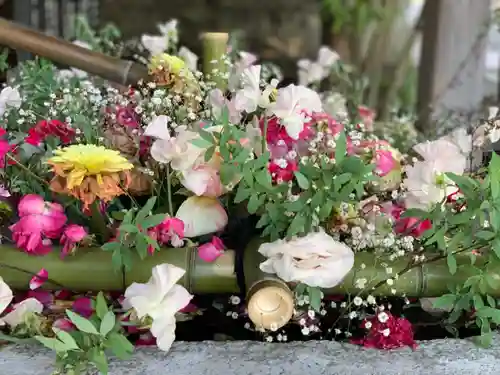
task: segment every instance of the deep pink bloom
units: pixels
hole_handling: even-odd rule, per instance
[[[31,290],[34,290],[38,288],[46,282],[48,278],[48,271],[44,268],[43,268],[35,275],[34,275],[30,281],[29,286]]]
[[[184,242],[184,222],[177,218],[167,217],[162,223],[148,230],[148,235],[158,241],[159,245],[165,245],[170,244],[175,247],[179,247],[183,246]],[[151,254],[155,253],[153,246],[149,246],[147,251]]]
[[[375,151],[375,171],[379,176],[384,177],[397,167],[397,163],[391,152],[392,151],[387,150],[379,149]]]
[[[399,218],[396,222],[394,228],[396,233],[414,237],[417,238],[421,236],[424,232],[432,228],[432,224],[429,219],[421,220],[417,218],[411,217],[406,217],[404,218]]]
[[[186,313],[184,314],[193,313],[197,311],[198,311],[198,307],[192,303],[187,304],[185,307],[178,311],[181,313]]]
[[[51,251],[52,240],[44,238],[43,225],[44,215],[30,215],[21,218],[18,222],[10,226],[9,228],[12,232],[12,237],[15,242],[17,247],[24,250],[28,253],[35,255],[44,255]]]
[[[211,242],[203,244],[198,247],[198,254],[200,258],[206,262],[213,262],[224,253],[225,246],[220,238],[213,236]]]
[[[75,329],[75,327],[71,321],[69,319],[65,318],[61,318],[54,321],[54,323],[52,325],[53,328],[56,328],[67,332],[71,331]]]
[[[19,216],[22,217],[28,215],[42,215],[46,208],[44,199],[40,196],[35,194],[28,194],[23,197],[20,201],[17,208]]]
[[[72,306],[72,310],[77,313],[86,318],[88,318],[93,314],[94,310],[93,306],[92,301],[90,298],[86,297],[80,297],[73,302]]]
[[[87,231],[83,227],[79,225],[72,224],[67,226],[64,230],[63,234],[60,239],[60,244],[62,244],[63,248],[61,252],[61,257],[63,258],[67,255],[73,252],[77,244],[83,240],[87,235]]]
[[[293,160],[286,160],[286,166],[283,168],[274,161],[270,162],[268,169],[274,182],[278,182],[278,183],[291,181],[294,177],[294,172],[298,170],[298,166],[297,161]]]
[[[364,338],[351,340],[352,344],[362,345],[368,348],[373,348],[389,350],[406,346],[410,346],[414,350],[417,346],[416,342],[414,341],[412,325],[408,320],[402,317],[395,317],[389,312],[378,312],[376,315],[366,320],[362,324],[362,328],[368,329],[368,333]]]
[[[152,335],[150,331],[147,331],[139,336],[139,338],[135,341],[135,345],[138,346],[152,346],[156,345],[156,338]]]

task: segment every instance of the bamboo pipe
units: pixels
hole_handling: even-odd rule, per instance
[[[80,249],[76,255],[68,257],[64,260],[59,259],[59,248],[44,257],[30,256],[10,245],[0,245],[0,275],[8,285],[15,289],[27,289],[31,277],[44,267],[48,272],[50,280],[42,286],[47,289],[68,289],[78,291],[122,290],[133,282],[145,282],[150,278],[152,267],[162,263],[170,263],[185,269],[186,273],[180,283],[193,293],[239,293],[234,271],[235,252],[228,250],[212,264],[198,258],[196,248],[164,249],[145,260],[135,259],[132,270],[124,274],[113,271],[110,253],[97,249]],[[405,295],[411,297],[435,297],[448,293],[448,285],[462,283],[475,272],[466,266],[470,260],[466,257],[458,259],[459,267],[454,275],[450,274],[445,260],[436,261],[413,268],[395,280],[393,286],[385,285],[372,291],[370,287],[389,278],[382,260],[372,253],[357,253],[355,260],[355,265],[340,285],[323,291],[327,294],[356,294],[360,292],[356,285],[356,279],[367,278],[365,294],[370,293],[377,296],[388,295]],[[256,250],[256,245],[261,242],[257,240],[249,245],[244,257],[244,270],[247,288],[247,305],[250,319],[258,326],[270,329],[274,323],[278,328],[288,322],[293,312],[293,295],[287,284],[272,276],[262,273],[259,267],[262,257]],[[405,268],[411,260],[411,255],[387,263],[392,269],[393,275]],[[500,289],[494,289],[488,286],[487,294],[500,298]],[[490,270],[492,278],[500,279],[500,269]],[[363,270],[361,264],[367,265]]]
[[[227,85],[227,78],[225,78],[225,74],[227,71],[227,66],[223,60],[223,57],[227,52],[229,33],[213,32],[205,32],[201,36],[203,47],[203,72],[206,76],[210,75],[212,80],[214,81],[219,89],[224,90]]]
[[[58,63],[74,67],[99,76],[103,78],[126,86],[130,84],[135,84],[141,80],[148,78],[148,72],[145,66],[130,61],[126,61],[80,47],[64,40],[49,36],[34,30],[9,21],[0,17],[0,45],[4,45],[14,49],[24,50]]]

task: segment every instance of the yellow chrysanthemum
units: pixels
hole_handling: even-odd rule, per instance
[[[153,56],[150,61],[149,68],[152,72],[162,69],[170,73],[175,75],[179,75],[182,70],[186,69],[186,64],[181,58],[164,53],[157,55]]]
[[[48,160],[48,164],[52,166],[52,170],[55,176],[51,183],[51,189],[56,192],[67,193],[80,199],[84,204],[86,208],[97,198],[108,201],[117,196],[123,194],[123,192],[119,185],[124,181],[125,186],[129,184],[129,172],[134,166],[117,151],[94,145],[72,145],[54,151],[54,156]]]

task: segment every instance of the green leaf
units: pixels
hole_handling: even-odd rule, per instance
[[[330,217],[331,213],[333,209],[334,202],[330,200],[327,200],[320,209],[318,215],[321,221],[325,220]]]
[[[492,244],[492,248],[497,258],[500,259],[500,239],[498,238],[494,240]]]
[[[239,184],[238,186],[234,200],[234,203],[240,203],[249,198],[251,194],[252,191],[243,184]]]
[[[141,259],[145,259],[148,255],[148,243],[147,238],[149,238],[149,236],[141,233],[136,236],[135,241],[135,247],[139,256]]]
[[[205,152],[204,158],[205,162],[209,162],[212,158],[215,152],[216,148],[216,146],[210,146]]]
[[[455,257],[453,254],[449,253],[447,256],[447,263],[449,271],[453,276],[456,273],[457,269],[457,262]]]
[[[291,223],[287,231],[287,237],[291,237],[293,236],[304,232],[304,228],[306,220],[305,216],[301,214],[296,214]]]
[[[344,131],[341,131],[337,140],[336,139],[335,148],[335,160],[337,165],[339,165],[343,162],[347,149],[347,143],[346,136]]]
[[[105,343],[106,346],[112,351],[114,355],[121,359],[125,359],[129,358],[135,347],[130,343],[126,337],[121,334],[114,332],[112,332],[108,337]]]
[[[95,308],[96,314],[101,320],[107,314],[108,310],[108,308],[106,300],[103,293],[101,292],[100,291],[96,298],[96,306]]]
[[[404,211],[401,216],[403,218],[414,218],[425,219],[429,218],[429,212],[424,210],[413,208],[411,208]]]
[[[455,303],[457,299],[457,296],[453,294],[446,294],[434,300],[433,307],[436,308],[447,308],[452,307]]]
[[[94,348],[90,349],[89,356],[90,362],[92,362],[100,372],[101,374],[106,375],[108,374],[108,364],[104,351],[97,347],[92,347]]]
[[[67,332],[56,328],[51,329],[53,330],[59,340],[64,344],[66,352],[67,351],[72,350],[76,350],[80,349],[74,338]]]
[[[265,226],[270,222],[270,218],[268,214],[263,214],[265,215],[262,215],[256,225],[256,228],[261,228]]]
[[[65,344],[57,339],[53,338],[49,338],[42,336],[35,336],[34,338],[42,344],[48,348],[57,352],[57,353],[64,352],[68,351]]]
[[[265,195],[260,196],[256,193],[254,193],[250,198],[247,204],[247,209],[250,214],[255,214],[262,205],[264,201],[265,197]]]
[[[486,241],[490,241],[491,240],[495,237],[495,233],[491,231],[483,230],[475,233],[475,235],[476,237]]]
[[[300,188],[304,190],[305,190],[309,189],[310,183],[309,185],[309,180],[301,173],[297,171],[293,173],[294,174],[297,180],[297,182]]]
[[[214,137],[213,133],[200,129],[199,132],[200,137],[211,145],[215,144],[214,143]]]
[[[166,219],[167,215],[165,214],[155,214],[157,215],[152,215],[148,217],[141,223],[142,229],[148,229],[156,226],[160,224]]]
[[[481,318],[489,318],[496,324],[500,324],[500,310],[492,307],[484,306],[484,307],[476,311],[476,317]]]
[[[190,143],[194,145],[196,147],[204,149],[207,148],[213,147],[213,141],[209,141],[201,138],[197,138],[190,141]]]
[[[114,328],[116,321],[114,313],[112,311],[108,311],[102,320],[101,323],[99,331],[102,336],[105,337]]]
[[[267,189],[272,189],[272,178],[270,174],[267,169],[263,169],[261,170],[255,174],[255,178],[256,182],[262,186]]]
[[[311,308],[315,311],[319,313],[321,309],[321,299],[322,293],[320,288],[314,287],[308,287],[307,290],[309,297],[310,302],[309,304]]]
[[[78,329],[79,330],[86,333],[94,334],[98,335],[99,333],[94,325],[87,319],[77,314],[72,311],[67,309],[66,314],[71,321]]]
[[[495,308],[496,306],[496,301],[492,296],[488,295],[486,296],[487,300],[487,301],[490,306],[491,307]]]
[[[140,232],[139,228],[136,225],[132,224],[122,224],[121,226],[120,224],[119,230],[120,232],[131,233],[136,233]]]
[[[115,250],[112,255],[112,264],[115,271],[121,271],[123,266],[123,259],[121,249],[122,248]]]
[[[154,207],[157,200],[157,197],[154,196],[150,198],[137,214],[135,218],[135,223],[137,224],[141,224],[144,219],[149,215],[150,215]]]
[[[108,242],[102,245],[101,248],[104,251],[115,251],[120,249],[122,245],[120,244],[122,243],[115,241],[111,241],[113,242]]]

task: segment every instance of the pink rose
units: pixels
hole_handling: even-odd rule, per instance
[[[201,259],[207,262],[213,262],[224,253],[224,249],[225,247],[221,239],[213,235],[211,242],[203,244],[198,247],[198,254]]]

